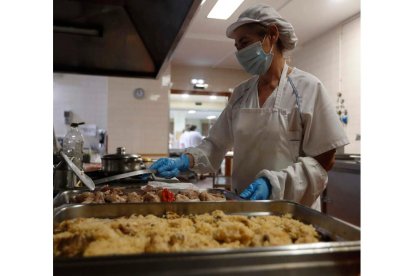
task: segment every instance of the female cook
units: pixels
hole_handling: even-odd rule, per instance
[[[178,176],[179,171],[193,170],[198,173],[205,173],[217,171],[227,151],[234,149],[234,158],[232,180],[232,191],[242,191],[240,196],[249,200],[273,199],[283,199],[292,200],[311,207],[320,210],[320,195],[326,186],[328,178],[327,171],[331,169],[334,163],[336,149],[349,143],[324,86],[315,76],[287,65],[283,55],[286,50],[291,50],[295,47],[297,39],[292,25],[281,17],[271,6],[256,5],[243,12],[236,21],[227,28],[226,35],[234,40],[237,59],[246,71],[254,76],[236,87],[226,107],[210,131],[208,136],[199,146],[186,149],[184,154],[178,159],[161,158],[150,167],[157,170],[157,175],[164,177]]]

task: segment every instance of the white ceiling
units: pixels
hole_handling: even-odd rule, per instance
[[[215,68],[226,68],[241,69],[234,55],[235,49],[233,45],[233,41],[225,36],[225,30],[232,22],[236,21],[240,13],[249,7],[256,4],[266,4],[272,6],[286,19],[294,26],[296,34],[299,40],[297,45],[299,46],[315,38],[334,27],[345,20],[359,13],[360,11],[360,0],[245,0],[228,20],[208,19],[207,15],[215,4],[217,0],[206,0],[193,19],[186,33],[178,45],[172,57],[172,65],[176,64],[192,66],[203,66]]]

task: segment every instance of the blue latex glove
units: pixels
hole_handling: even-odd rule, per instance
[[[261,178],[258,178],[243,191],[240,195],[241,198],[252,200],[267,200],[271,194],[272,187],[268,179],[264,177],[259,177]]]
[[[179,173],[180,171],[183,172],[189,169],[189,165],[190,161],[188,156],[186,154],[182,154],[179,158],[162,158],[158,160],[150,166],[150,169],[157,170],[156,175],[165,178],[169,178],[176,177]]]

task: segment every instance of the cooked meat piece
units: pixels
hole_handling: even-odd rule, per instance
[[[103,192],[99,191],[98,190],[95,194],[93,203],[94,202],[95,203],[105,203],[105,196]]]
[[[162,190],[156,190],[158,191],[153,191],[161,200],[162,197]]]
[[[154,187],[150,185],[146,185],[143,189],[145,192],[151,192],[155,190],[155,187]]]
[[[143,198],[144,202],[161,202],[160,197],[157,195],[153,193],[149,192],[147,192],[144,196]]]
[[[73,200],[77,203],[83,203],[87,198],[92,197],[93,197],[93,193],[89,192],[84,192],[78,195],[74,196]]]
[[[135,192],[142,197],[143,196],[148,192],[145,191],[140,189]]]
[[[139,195],[135,192],[130,192],[132,193],[128,193],[127,198],[127,202],[135,203],[139,202],[143,202],[143,199],[141,195]]]
[[[119,195],[115,193],[112,193],[108,195],[105,195],[105,199],[107,202],[116,203],[123,203],[127,201],[127,196],[125,195]]]
[[[199,197],[199,192],[195,190],[182,190],[184,191],[179,191],[179,195],[180,194],[184,195],[190,199],[198,199]]]
[[[83,201],[80,203],[85,204],[93,203],[95,198],[95,197],[94,193],[87,193],[89,194],[84,193],[86,194]]]
[[[110,185],[104,185],[100,190],[101,192],[105,192],[109,190],[110,190],[112,189],[108,186]]]
[[[112,193],[118,194],[119,195],[123,195],[124,193],[124,188],[120,187],[115,187],[117,188],[112,188]]]
[[[205,191],[204,191],[199,194],[199,199],[202,201],[226,201],[225,197],[224,196],[219,194],[215,194],[209,193]]]
[[[189,198],[186,196],[182,194],[176,194],[175,199],[176,202],[184,202],[191,201],[190,198]]]

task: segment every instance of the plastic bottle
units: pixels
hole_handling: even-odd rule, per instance
[[[73,123],[71,124],[71,128],[68,132],[64,138],[63,143],[63,150],[69,158],[71,158],[73,163],[80,169],[82,170],[83,168],[83,149],[84,139],[78,128],[78,126],[84,124],[84,122],[80,122],[82,123]]]

